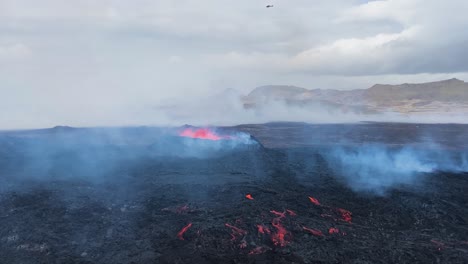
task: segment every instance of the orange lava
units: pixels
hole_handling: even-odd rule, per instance
[[[320,203],[317,198],[311,197],[310,196],[308,197],[310,201],[314,204],[318,206],[320,206]]]
[[[225,136],[219,135],[213,131],[207,128],[197,128],[199,129],[191,128],[187,128],[185,129],[179,133],[179,136],[193,138],[210,140],[214,140],[229,139],[232,137],[228,136]]]
[[[290,234],[283,225],[282,226],[281,220],[286,217],[286,212],[282,213],[274,210],[270,211],[270,212],[278,216],[272,220],[272,225],[276,230],[276,232],[271,234],[271,238],[274,245],[282,247],[286,246],[286,245],[290,242],[286,239],[288,235],[290,238]]]
[[[181,240],[185,240],[183,236],[183,235],[192,225],[192,223],[190,223],[184,227],[178,232],[177,237]]]
[[[272,222],[273,227],[274,227],[277,229],[276,233],[272,234],[272,240],[274,244],[274,245],[282,247],[286,246],[287,242],[285,239],[286,234],[288,233],[287,231],[282,225],[280,221],[280,218],[274,218]]]
[[[254,199],[251,194],[247,194],[245,197],[250,200],[254,200]]]
[[[339,233],[339,229],[335,228],[330,228],[328,232],[330,233],[328,234],[338,234]]]

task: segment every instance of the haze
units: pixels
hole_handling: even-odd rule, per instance
[[[468,80],[468,20],[466,16],[468,2],[461,0],[395,0],[379,1],[345,0],[312,1],[308,0],[283,1],[167,0],[102,1],[84,0],[69,1],[51,0],[0,0],[0,129],[47,127],[58,125],[85,126],[160,125],[190,123],[199,124],[238,123],[268,121],[274,117],[245,113],[241,105],[228,99],[218,100],[217,94],[226,94],[226,88],[236,94],[246,94],[258,86],[270,84],[294,85],[308,88],[339,89],[367,88],[376,83],[397,84],[407,82],[425,82],[453,78]],[[289,115],[287,109],[276,107],[270,112],[284,119],[298,121],[307,114],[294,112]],[[184,115],[172,114],[178,108]],[[275,8],[264,8],[268,4],[273,4]],[[349,120],[346,116],[336,121]],[[331,116],[325,116],[329,120],[336,120]]]

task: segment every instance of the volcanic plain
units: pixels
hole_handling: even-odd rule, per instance
[[[0,263],[307,263],[468,263],[468,176],[466,160],[468,148],[468,125],[447,125],[376,123],[317,125],[297,123],[271,123],[259,125],[199,129],[190,127],[172,128],[83,128],[57,127],[49,129],[0,132]]]

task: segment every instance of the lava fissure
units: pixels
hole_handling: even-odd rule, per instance
[[[313,197],[310,196],[308,197],[311,202],[316,205],[319,206],[321,205],[319,201],[317,201],[319,200]]]
[[[291,235],[287,230],[282,224],[281,220],[286,217],[286,212],[282,213],[274,210],[270,211],[270,212],[278,216],[272,220],[272,225],[276,230],[276,232],[272,233],[271,236],[272,241],[275,246],[283,247],[287,245],[289,242]]]
[[[350,223],[352,222],[352,213],[348,210],[341,208],[334,208],[326,205],[322,205],[319,201],[319,200],[313,197],[309,196],[308,199],[309,197],[310,202],[317,206],[319,206],[325,209],[327,209],[335,212],[334,214],[338,213],[340,218],[340,220]],[[330,214],[328,214],[324,213],[320,215],[323,217],[329,217],[337,221],[337,218],[334,217]]]
[[[322,232],[319,230],[313,229],[303,226],[303,230],[307,231],[314,235],[315,236],[323,237],[324,236]]]
[[[208,128],[187,128],[185,129],[179,133],[179,136],[199,139],[212,140],[216,140],[214,141],[225,139],[230,139],[234,138],[232,136],[224,135],[220,135]]]
[[[192,223],[189,223],[178,232],[177,237],[181,240],[185,240],[183,236],[186,231],[187,233],[187,231],[191,226],[192,228]]]

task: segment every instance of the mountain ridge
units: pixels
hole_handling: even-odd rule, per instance
[[[303,106],[316,105],[336,110],[345,109],[353,112],[357,111],[366,113],[387,112],[411,113],[416,112],[468,112],[468,83],[458,79],[454,78],[440,81],[421,83],[405,83],[397,85],[383,84],[376,84],[366,89],[343,90],[329,89],[308,89],[300,87],[288,85],[267,85],[258,87],[254,89],[246,96],[241,98],[245,108],[254,108],[276,101],[284,102],[289,105],[299,105]]]

